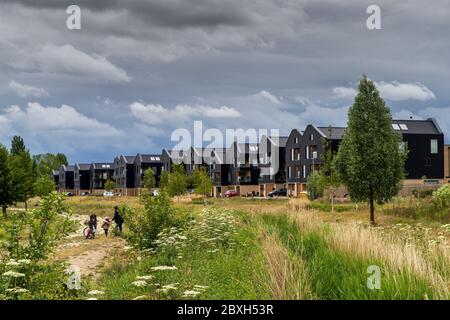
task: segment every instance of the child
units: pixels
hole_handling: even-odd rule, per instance
[[[102,227],[103,231],[104,230],[106,238],[108,235],[108,231],[111,224],[112,223],[111,218],[107,217],[105,217],[101,227]]]

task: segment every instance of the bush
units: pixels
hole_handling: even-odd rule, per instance
[[[157,239],[158,235],[163,229],[171,226],[174,219],[174,209],[168,195],[164,190],[157,196],[152,196],[148,194],[144,194],[140,197],[144,207],[143,211],[134,212],[127,208],[121,208],[123,214],[129,230],[128,239],[134,244],[143,249],[150,248],[153,246],[153,242]]]
[[[442,208],[448,208],[450,205],[450,185],[444,185],[437,190],[432,193],[432,195],[433,199],[436,204],[437,205]]]
[[[313,200],[323,196],[326,184],[326,180],[324,176],[319,172],[314,172],[308,176],[307,182],[307,186],[309,197]]]

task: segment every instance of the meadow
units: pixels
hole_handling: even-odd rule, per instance
[[[84,299],[329,299],[450,299],[450,227],[446,214],[430,215],[426,209],[411,215],[418,207],[427,205],[420,199],[399,198],[390,203],[377,207],[377,226],[371,227],[368,222],[368,209],[366,204],[337,204],[333,213],[324,200],[311,202],[303,199],[208,199],[207,205],[195,198],[184,197],[172,200],[169,210],[172,217],[169,224],[159,230],[152,241],[136,242],[132,235],[140,225],[131,218],[125,222],[125,239],[104,237],[101,233],[96,240],[86,240],[76,233],[62,241],[50,260],[68,264],[86,261],[91,264],[82,278],[82,289],[63,298]],[[129,197],[104,198],[100,197],[71,197],[66,199],[74,216],[82,216],[94,212],[100,216],[112,215],[114,205],[126,207],[130,214],[141,215],[145,205],[139,198]],[[372,288],[367,284],[373,267],[380,269],[379,288]],[[60,298],[60,296],[29,295],[22,298]]]

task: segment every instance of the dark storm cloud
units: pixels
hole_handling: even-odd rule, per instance
[[[82,9],[87,9],[96,12],[121,11],[126,11],[150,25],[155,25],[173,28],[194,27],[212,27],[220,25],[241,25],[251,23],[251,18],[248,12],[242,9],[244,2],[232,2],[217,0],[156,0],[152,1],[138,0],[83,0],[73,1],[45,0],[33,1],[21,0],[17,1],[5,0],[4,3],[19,3],[24,6],[32,7],[38,9],[48,9],[63,10],[70,5],[78,5]]]
[[[171,129],[178,127],[192,128],[192,120],[202,119],[208,127],[226,128],[230,127],[301,128],[310,121],[320,125],[345,125],[347,108],[351,104],[358,79],[364,74],[376,81],[394,115],[401,117],[416,115],[421,117],[436,116],[446,133],[450,135],[450,96],[448,88],[450,81],[450,41],[450,1],[436,0],[429,4],[419,0],[402,1],[380,0],[375,3],[371,0],[145,0],[60,0],[20,1],[2,0],[0,7],[0,143],[7,143],[12,133],[22,134],[36,152],[56,151],[64,144],[70,157],[79,161],[106,160],[119,152],[158,152],[159,147],[168,146]],[[66,6],[78,4],[82,10],[82,30],[70,31],[65,26]],[[370,31],[366,28],[366,7],[377,3],[382,9],[382,30]],[[94,135],[98,130],[102,139],[90,141],[88,137],[83,145],[75,145],[77,130]],[[58,122],[50,122],[52,113],[64,124],[71,123],[64,115],[78,119],[78,127],[67,129],[58,127]],[[131,141],[126,137],[129,132],[141,138]]]

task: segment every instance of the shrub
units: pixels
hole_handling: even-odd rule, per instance
[[[174,218],[174,209],[168,195],[164,190],[157,196],[152,196],[148,194],[144,194],[140,197],[144,207],[143,211],[133,212],[127,208],[122,208],[122,212],[124,215],[129,231],[128,237],[131,242],[141,248],[151,248],[159,233],[165,228],[172,225]]]
[[[308,176],[307,182],[307,186],[309,197],[313,200],[323,196],[325,188],[326,182],[326,180],[324,176],[319,172],[314,172]]]
[[[435,203],[442,208],[448,208],[450,205],[450,185],[444,185],[437,190],[432,193],[432,196]]]

